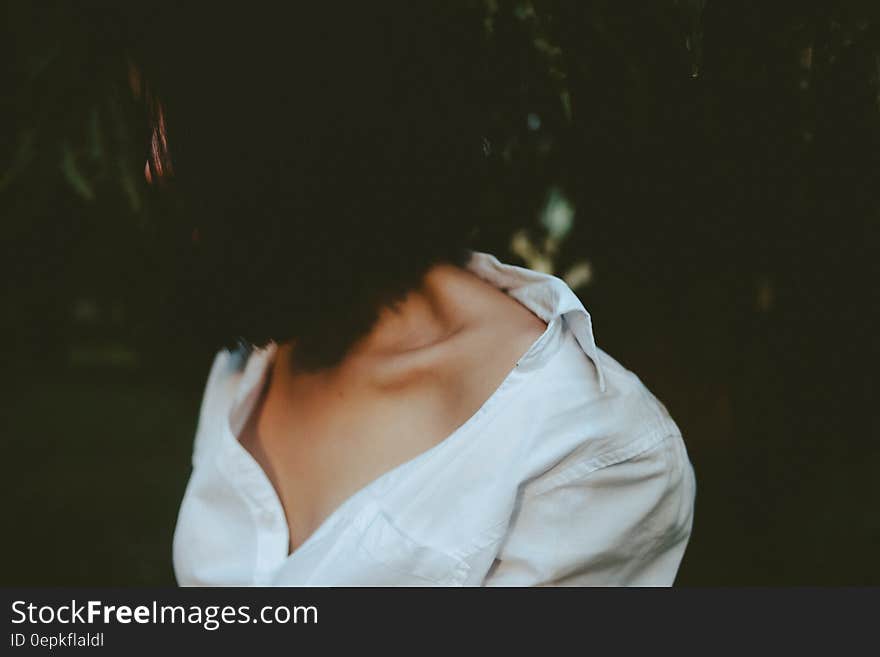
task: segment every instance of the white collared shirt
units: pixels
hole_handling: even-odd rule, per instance
[[[547,328],[478,411],[442,442],[376,479],[343,502],[300,547],[288,555],[289,534],[284,511],[271,482],[237,437],[254,407],[276,349],[274,345],[248,353],[223,350],[216,356],[205,390],[193,449],[193,469],[180,509],[173,545],[175,574],[180,585],[396,586],[401,585],[672,585],[691,532],[696,480],[679,430],[662,405],[637,378],[595,345],[590,316],[571,289],[557,277],[503,264],[489,254],[473,253],[467,268],[520,302],[547,323]]]

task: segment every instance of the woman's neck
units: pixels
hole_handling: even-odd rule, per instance
[[[382,308],[375,323],[369,332],[354,344],[350,354],[356,357],[360,355],[385,355],[402,354],[423,348],[440,342],[455,334],[467,325],[472,314],[468,311],[475,275],[457,266],[443,263],[435,265],[426,272],[420,285],[392,306]]]
[[[429,269],[418,286],[392,306],[383,308],[370,331],[355,343],[340,363],[329,368],[312,372],[297,372],[289,368],[291,344],[280,345],[274,374],[278,387],[301,390],[319,382],[341,382],[357,380],[387,387],[399,387],[433,374],[447,362],[452,362],[459,342],[475,330],[492,323],[494,317],[503,316],[512,301],[502,292],[464,268],[449,264],[438,264]]]

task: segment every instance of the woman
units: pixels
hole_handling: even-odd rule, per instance
[[[464,5],[423,8],[388,2],[334,14],[329,8],[272,17],[154,9],[144,19],[139,62],[154,122],[149,178],[187,201],[201,255],[194,305],[206,312],[211,330],[240,344],[219,350],[207,380],[193,451],[193,471],[182,502],[174,539],[174,567],[181,585],[671,585],[690,534],[696,483],[680,433],[663,406],[637,378],[596,346],[590,316],[575,294],[558,278],[507,264],[470,248],[490,173],[499,155],[493,151],[492,70],[485,57],[483,23]]]

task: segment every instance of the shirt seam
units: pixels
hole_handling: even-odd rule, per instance
[[[680,434],[676,432],[666,433],[651,432],[621,447],[607,451],[589,459],[570,464],[561,470],[550,475],[545,475],[541,481],[541,485],[531,490],[523,499],[531,499],[547,492],[558,486],[567,484],[579,477],[588,475],[602,469],[628,461],[656,447],[669,439],[680,438]]]

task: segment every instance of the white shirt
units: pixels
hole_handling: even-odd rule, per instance
[[[595,346],[590,316],[570,288],[557,277],[503,264],[489,254],[474,253],[467,268],[519,301],[547,323],[547,328],[478,411],[442,442],[372,481],[341,504],[298,549],[288,555],[289,532],[281,502],[263,470],[237,438],[254,406],[276,349],[274,345],[250,353],[221,351],[214,361],[204,394],[193,451],[193,470],[181,505],[173,545],[175,575],[180,585],[294,585],[332,586],[439,585],[672,585],[691,533],[696,480],[679,430],[665,409],[636,376]]]

